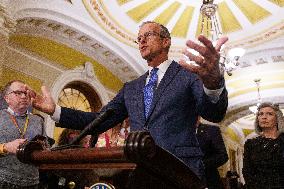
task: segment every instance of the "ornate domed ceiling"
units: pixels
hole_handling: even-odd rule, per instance
[[[173,38],[173,46],[172,51],[177,51],[184,46],[185,39],[193,39],[200,34],[201,28],[201,19],[200,8],[202,4],[202,0],[110,0],[106,1],[100,0],[83,0],[84,4],[95,21],[112,36],[129,45],[134,46],[137,32],[140,24],[144,21],[153,20],[168,27]],[[281,34],[280,30],[283,30],[283,10],[284,1],[280,0],[264,0],[260,1],[246,0],[215,0],[214,3],[218,5],[217,16],[222,32],[229,37],[231,44],[249,43],[252,44],[258,43],[263,40],[267,40],[267,37],[271,38]],[[261,34],[267,34],[265,39]],[[266,33],[273,30],[273,33]]]

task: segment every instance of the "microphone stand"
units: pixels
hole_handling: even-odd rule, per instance
[[[96,135],[98,135],[99,134],[95,131],[96,127],[97,127],[102,123],[109,117],[114,114],[114,110],[112,109],[107,109],[107,110],[99,115],[99,116],[86,126],[84,130],[74,139],[68,144],[52,148],[51,150],[59,150],[71,148],[80,148],[81,146],[77,144],[83,139],[83,138],[91,132],[95,134]]]

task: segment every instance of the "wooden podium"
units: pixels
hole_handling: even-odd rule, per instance
[[[126,188],[127,183],[131,182],[132,177],[131,176],[118,179],[119,173],[124,172],[132,173],[138,170],[146,171],[149,178],[155,178],[155,180],[170,188],[182,189],[186,189],[190,188],[194,189],[205,188],[198,177],[181,161],[165,150],[156,145],[153,139],[148,132],[131,132],[125,142],[124,147],[106,148],[71,148],[56,150],[48,149],[44,150],[40,142],[30,142],[23,145],[18,149],[17,154],[18,159],[22,162],[38,165],[41,170],[49,171],[56,170],[84,170],[93,170],[98,174],[100,178],[109,178],[109,180],[116,188]],[[136,179],[136,184],[140,182],[142,186],[146,179],[139,177],[142,180]],[[125,182],[123,183],[118,183],[111,178],[115,178],[119,182]]]

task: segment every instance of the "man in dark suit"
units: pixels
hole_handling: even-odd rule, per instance
[[[228,161],[228,157],[226,149],[221,133],[220,129],[216,126],[205,124],[203,124],[198,121],[197,124],[196,132],[199,143],[201,149],[204,154],[203,160],[205,167],[205,174],[207,182],[208,189],[223,189],[224,187],[223,185],[217,168],[221,166]]]
[[[194,43],[193,41],[187,41],[187,47],[195,50],[201,54],[197,56],[185,49],[184,54],[198,65],[188,65],[184,59],[178,63],[168,59],[168,54],[171,43],[171,38],[168,29],[162,25],[154,22],[146,22],[141,25],[137,40],[141,56],[147,61],[149,71],[137,79],[126,83],[113,100],[108,103],[99,113],[105,112],[108,109],[113,109],[116,113],[96,128],[96,132],[101,133],[121,122],[127,117],[129,117],[131,131],[144,130],[148,130],[154,139],[157,145],[165,149],[179,158],[197,175],[202,178],[204,174],[202,159],[202,153],[199,147],[195,134],[195,125],[198,115],[199,115],[213,122],[218,122],[222,120],[226,112],[227,106],[227,91],[224,85],[224,79],[219,69],[219,60],[220,56],[219,51],[221,47],[229,38],[224,37],[219,39],[215,47],[212,44],[206,37],[202,36],[198,38],[201,44]],[[73,129],[81,129],[98,116],[98,113],[88,113],[56,106],[47,89],[43,87],[43,96],[38,95],[34,97],[33,103],[34,107],[53,116],[53,118],[59,122],[61,126]]]

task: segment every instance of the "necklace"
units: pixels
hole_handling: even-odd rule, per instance
[[[25,122],[23,129],[22,131],[18,124],[16,119],[15,116],[8,112],[11,120],[15,126],[18,130],[21,136],[21,138],[25,139],[24,138],[25,134],[27,130],[29,121],[29,117],[27,114]]]
[[[263,138],[263,148],[265,149],[269,147],[269,148],[274,149],[278,144],[277,145],[277,140],[276,139],[268,138]]]

